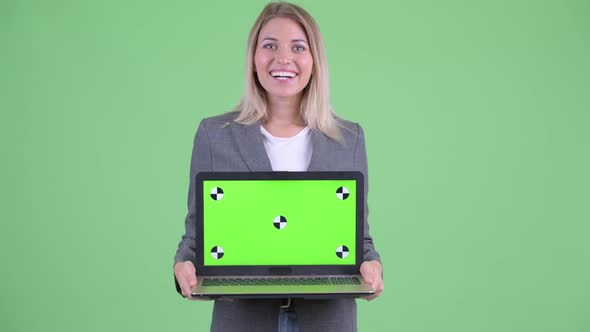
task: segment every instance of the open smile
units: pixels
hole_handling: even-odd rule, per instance
[[[298,76],[298,73],[291,71],[271,71],[269,74],[274,78],[278,80],[285,81],[291,80],[292,79]]]

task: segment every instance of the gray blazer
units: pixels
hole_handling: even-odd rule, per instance
[[[273,171],[264,147],[259,123],[247,126],[233,122],[238,113],[232,112],[202,120],[195,136],[190,171],[190,180],[188,198],[188,213],[185,220],[185,232],[179,244],[174,262],[189,261],[196,262],[196,207],[194,181],[197,173],[206,171],[225,172],[250,171]],[[311,131],[313,150],[308,171],[361,171],[365,178],[365,197],[367,197],[368,189],[367,162],[363,129],[357,124],[342,120],[345,129],[341,131],[345,142],[341,143],[332,140],[316,129]],[[277,331],[280,300],[217,300],[214,305],[211,331]],[[354,299],[340,299],[336,300],[295,300],[295,307],[301,332],[312,331],[356,331],[356,303]],[[365,202],[364,243],[364,260],[380,260],[379,255],[374,248],[367,221],[368,209]],[[177,291],[181,293],[177,283]]]

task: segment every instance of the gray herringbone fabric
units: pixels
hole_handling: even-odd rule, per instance
[[[259,123],[247,126],[233,122],[238,113],[232,112],[202,120],[195,137],[190,170],[190,177],[188,197],[188,213],[185,220],[185,232],[179,244],[175,258],[175,262],[196,260],[196,208],[194,182],[196,173],[202,172],[273,171],[264,147]],[[317,130],[311,130],[313,151],[308,171],[361,171],[365,177],[365,198],[368,192],[367,162],[364,135],[361,127],[357,124],[342,120],[344,143],[336,142]],[[211,331],[277,331],[278,317],[280,301],[276,300],[217,300],[214,305]],[[336,300],[296,300],[297,316],[301,332],[320,331],[356,331],[356,302],[352,299],[340,299]],[[380,260],[379,255],[374,248],[367,220],[368,208],[365,204],[364,243],[364,260]]]

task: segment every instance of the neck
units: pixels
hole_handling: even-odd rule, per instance
[[[274,123],[284,125],[304,125],[300,112],[300,95],[295,98],[269,98],[268,103],[268,118],[267,123]]]
[[[300,114],[300,95],[295,98],[269,98],[268,103],[268,119],[261,125],[275,137],[290,137],[294,136],[304,128],[305,128],[305,123]]]

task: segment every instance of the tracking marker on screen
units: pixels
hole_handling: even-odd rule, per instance
[[[219,246],[216,246],[211,249],[211,256],[215,259],[220,259],[224,256],[224,252],[223,248]]]
[[[336,250],[336,254],[339,258],[343,259],[347,257],[349,254],[349,250],[347,246],[343,245],[339,246],[338,246]]]
[[[218,201],[222,199],[224,195],[224,191],[220,188],[218,187],[216,187],[211,190],[210,195],[214,201],[215,200]]]
[[[275,216],[273,223],[274,227],[280,230],[281,229],[285,228],[287,225],[287,219],[283,216],[277,216],[276,218]]]
[[[347,188],[342,186],[343,187],[339,187],[336,191],[336,196],[341,200],[345,200],[349,197],[350,193],[348,189]]]

